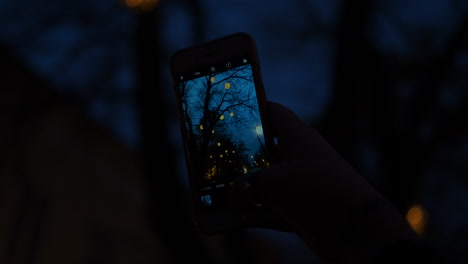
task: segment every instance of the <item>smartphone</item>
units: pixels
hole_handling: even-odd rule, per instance
[[[269,217],[261,211],[269,211],[260,204],[252,204],[252,208],[240,211],[233,208],[229,198],[230,191],[236,179],[241,176],[270,166],[272,160],[271,151],[273,140],[265,123],[266,105],[266,97],[261,76],[259,59],[254,38],[249,33],[239,32],[198,45],[177,51],[171,58],[170,64],[172,81],[177,103],[177,113],[180,123],[189,180],[193,199],[194,223],[197,229],[206,234],[213,234],[250,226],[254,222],[262,221],[258,217]]]

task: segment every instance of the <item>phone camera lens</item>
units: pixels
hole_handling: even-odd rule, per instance
[[[227,62],[226,65],[227,68],[230,68],[231,66],[231,62]]]

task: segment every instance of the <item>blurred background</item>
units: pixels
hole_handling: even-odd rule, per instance
[[[424,0],[402,1],[299,0],[283,1],[171,0],[0,1],[0,254],[0,263],[181,263],[187,259],[211,263],[322,263],[295,234],[258,229],[206,237],[193,232],[191,224],[191,204],[173,93],[169,77],[169,58],[176,50],[239,31],[249,32],[256,39],[262,66],[262,73],[268,99],[282,103],[319,129],[335,148],[396,205],[414,229],[456,264],[468,262],[468,2],[463,0]]]

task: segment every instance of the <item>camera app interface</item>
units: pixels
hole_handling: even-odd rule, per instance
[[[194,171],[195,185],[199,193],[198,202],[203,210],[211,210],[229,206],[229,192],[236,178],[244,174],[253,173],[261,168],[270,166],[265,147],[265,143],[251,67],[246,58],[241,58],[237,61],[230,61],[218,66],[209,67],[205,72],[196,72],[188,76],[181,76],[179,87],[181,95],[182,113],[184,118],[187,146]]]

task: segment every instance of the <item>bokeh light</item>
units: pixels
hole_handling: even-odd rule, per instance
[[[145,0],[127,0],[125,1],[128,6],[131,7],[137,7],[142,4]]]
[[[255,133],[258,135],[263,135],[263,131],[262,126],[256,125],[255,128]]]
[[[427,214],[425,210],[421,205],[417,204],[417,205],[412,206],[408,211],[406,215],[406,219],[411,227],[418,235],[422,236],[424,233],[425,228],[427,223]]]
[[[137,9],[145,12],[150,11],[157,7],[160,1],[161,0],[125,0],[125,3],[128,7]]]

